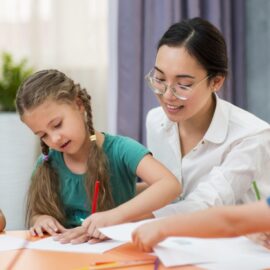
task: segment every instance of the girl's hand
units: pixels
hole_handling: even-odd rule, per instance
[[[78,227],[66,230],[66,231],[56,236],[54,239],[58,241],[63,244],[68,243],[74,244],[78,244],[86,242],[90,240],[90,238],[87,232],[87,228],[86,228],[82,226],[78,226]]]
[[[82,226],[87,229],[88,236],[92,239],[88,242],[92,243],[97,242],[97,239],[102,240],[106,239],[106,236],[100,233],[98,229],[102,227],[110,226],[124,222],[120,213],[115,209],[111,209],[113,210],[110,210],[93,214],[84,220]]]
[[[32,236],[36,236],[43,237],[45,232],[46,233],[47,233],[54,236],[55,235],[58,233],[61,233],[65,231],[66,230],[54,217],[47,215],[41,215],[35,218],[35,220],[34,225],[30,228],[30,232]]]
[[[247,235],[248,238],[252,240],[252,241],[265,247],[269,249],[270,249],[270,232],[266,232],[268,233],[258,233]]]
[[[164,226],[161,220],[160,221],[156,221],[147,223],[140,226],[136,229],[134,231],[132,234],[132,240],[135,245],[141,250],[145,252],[152,252],[154,246],[158,243],[166,238],[166,236],[163,236],[162,229],[164,229]]]

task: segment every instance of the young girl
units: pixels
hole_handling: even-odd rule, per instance
[[[158,43],[155,65],[146,77],[147,82],[159,101],[160,107],[152,109],[147,116],[147,135],[148,147],[155,157],[170,169],[182,184],[183,190],[178,201],[154,212],[156,218],[178,213],[190,212],[214,206],[236,204],[256,200],[255,192],[252,187],[252,183],[255,179],[264,199],[270,194],[270,125],[255,116],[219,98],[216,94],[222,86],[228,71],[227,53],[225,40],[217,28],[207,21],[200,18],[194,18],[172,25],[165,33]]]
[[[165,205],[175,199],[180,192],[180,185],[176,178],[164,167],[152,157],[148,150],[138,143],[131,139],[119,136],[114,136],[94,130],[92,119],[91,99],[87,92],[62,73],[56,70],[42,70],[29,77],[20,87],[17,93],[16,101],[17,109],[23,122],[39,137],[41,142],[42,154],[33,173],[28,195],[27,208],[27,219],[32,234],[42,236],[44,232],[54,235],[58,233],[63,233],[62,242],[67,242],[76,239],[80,242],[86,241],[93,237],[102,238],[98,231],[99,227],[115,224],[138,219]],[[100,183],[97,212],[89,217],[91,213],[91,200],[95,183],[98,179]],[[136,175],[151,186],[134,198],[135,193]],[[84,226],[76,230],[67,230],[65,229],[80,226],[85,217]]]
[[[148,252],[152,251],[152,248],[159,242],[170,236],[182,236],[207,238],[216,237],[230,237],[260,232],[270,232],[270,197],[265,201],[261,201],[244,205],[236,206],[228,206],[216,207],[188,214],[181,214],[175,215],[142,225],[135,230],[132,235],[133,241],[141,250]],[[269,248],[270,244],[268,240],[261,243]]]
[[[6,225],[6,222],[5,217],[2,211],[1,210],[0,208],[0,231],[1,233],[4,229]]]

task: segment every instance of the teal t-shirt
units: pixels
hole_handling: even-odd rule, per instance
[[[149,151],[142,145],[131,138],[120,136],[114,136],[104,133],[105,138],[102,147],[108,159],[110,176],[110,183],[115,206],[117,206],[129,200],[135,196],[136,182],[136,170],[139,163]],[[57,172],[60,179],[60,194],[62,203],[65,211],[67,222],[64,226],[69,227],[73,227],[81,224],[80,218],[84,219],[91,214],[91,204],[88,199],[84,183],[84,174],[76,174],[69,170],[64,161],[62,153],[55,150],[50,150],[49,158]],[[42,159],[40,156],[37,163],[40,164]]]

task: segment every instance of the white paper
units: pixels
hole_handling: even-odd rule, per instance
[[[189,254],[190,255],[190,259],[194,259],[193,264],[196,264],[203,268],[208,269],[253,269],[251,270],[261,269],[266,267],[270,267],[270,251],[265,248],[254,243],[245,237],[210,239],[190,238],[172,237],[174,238],[169,238],[162,242],[154,248],[155,253],[166,267],[170,267],[184,264],[183,259],[187,260]],[[199,260],[202,260],[200,264]]]
[[[0,236],[0,251],[6,251],[19,249],[27,247],[28,241],[21,238],[11,236],[1,235]]]
[[[195,264],[203,268],[211,270],[239,269],[252,270],[267,268],[270,268],[270,251],[245,237],[207,239],[203,238],[177,237],[171,237],[162,242],[154,248],[155,253],[166,267],[170,267],[191,264]],[[112,239],[126,242],[131,241],[131,236],[133,231],[142,224],[154,220],[146,220],[141,222],[129,223],[102,228],[100,230],[103,234]]]
[[[117,241],[130,242],[132,241],[132,232],[138,227],[143,224],[148,222],[155,221],[155,219],[146,219],[148,220],[138,221],[140,222],[127,223],[111,226],[100,228],[99,229],[100,232],[105,235],[109,238]]]
[[[98,243],[92,244],[88,243],[76,244],[63,244],[53,239],[53,237],[49,237],[33,242],[29,243],[27,248],[29,249],[46,250],[52,251],[67,252],[90,253],[102,253],[112,249],[121,245],[123,245],[123,242],[116,241],[112,240],[109,240]]]

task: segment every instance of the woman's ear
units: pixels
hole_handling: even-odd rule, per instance
[[[211,79],[211,84],[210,86],[213,92],[216,92],[220,90],[223,85],[224,81],[225,81],[225,77],[220,75],[219,75],[215,76],[215,77]]]

